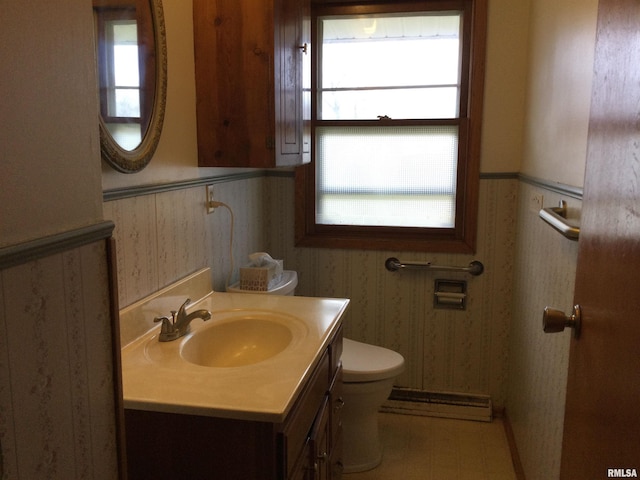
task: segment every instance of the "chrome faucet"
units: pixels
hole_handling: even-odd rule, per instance
[[[159,337],[159,342],[166,342],[175,340],[190,332],[190,322],[196,318],[200,318],[205,321],[211,319],[211,313],[207,310],[197,310],[186,315],[186,309],[192,300],[188,299],[181,305],[178,311],[171,311],[171,319],[167,316],[159,317],[154,318],[154,322],[162,322],[161,331]]]

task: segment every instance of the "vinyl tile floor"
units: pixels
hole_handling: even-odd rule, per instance
[[[388,413],[379,413],[380,436],[384,451],[382,463],[376,468],[367,472],[344,474],[343,480],[516,480],[516,475],[514,470],[503,424],[501,418],[496,418],[491,422],[482,422]]]

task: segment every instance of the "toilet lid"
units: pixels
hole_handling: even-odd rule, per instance
[[[358,342],[344,337],[343,342],[343,351],[341,356],[343,367],[343,382],[367,382],[381,380],[395,377],[404,370],[404,360],[403,356],[396,352],[382,347]]]

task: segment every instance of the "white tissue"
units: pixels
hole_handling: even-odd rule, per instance
[[[264,252],[256,252],[249,255],[250,263],[248,266],[255,267],[269,267],[277,264],[277,261],[272,258],[268,253]]]
[[[274,259],[267,252],[256,252],[249,255],[250,263],[246,266],[240,268],[240,281],[241,289],[266,291],[276,287],[282,281],[283,261]]]

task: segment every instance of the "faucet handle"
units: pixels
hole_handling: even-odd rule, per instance
[[[161,333],[165,333],[171,331],[175,322],[175,313],[176,312],[172,311],[172,318],[167,317],[169,316],[155,317],[154,319],[154,323],[162,322],[161,331]]]
[[[178,313],[178,317],[179,317],[185,314],[186,309],[190,304],[192,299],[188,298],[184,302],[179,309]]]

